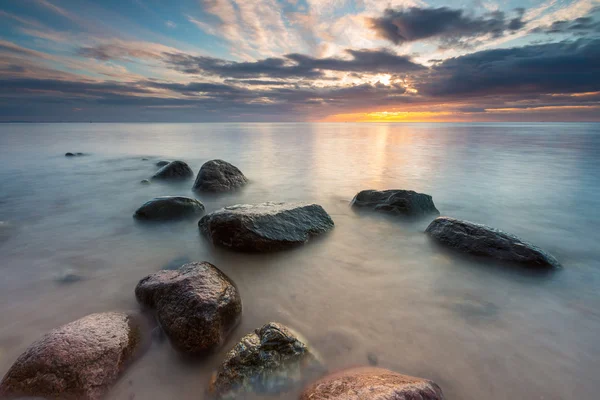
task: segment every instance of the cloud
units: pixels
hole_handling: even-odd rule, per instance
[[[425,75],[421,79],[418,89],[425,94],[438,97],[455,96],[499,96],[508,94],[525,97],[529,94],[560,93],[592,92],[600,90],[600,39],[580,39],[576,41],[567,41],[514,48],[486,50],[446,60],[436,65]]]
[[[600,34],[600,7],[596,7],[586,16],[576,18],[572,20],[558,20],[549,25],[536,27],[537,28],[531,30],[530,33],[561,34],[589,35],[594,34]]]
[[[371,27],[380,38],[385,39],[395,44],[401,44],[429,39],[435,39],[446,45],[466,45],[465,39],[481,37],[488,35],[495,38],[517,31],[524,27],[525,23],[522,19],[525,9],[515,9],[516,15],[512,18],[507,18],[503,11],[493,11],[478,17],[468,15],[462,10],[445,7],[435,8],[427,8],[411,7],[404,9],[385,9],[383,16],[369,19]]]

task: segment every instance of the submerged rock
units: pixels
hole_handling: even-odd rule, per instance
[[[299,400],[366,400],[370,399],[385,400],[444,400],[443,392],[438,385],[432,381],[400,374],[385,369],[372,367],[362,367],[360,368],[353,368],[328,375],[305,389],[301,395]]]
[[[322,370],[322,366],[316,355],[310,351],[304,339],[291,329],[279,323],[272,322],[243,337],[227,354],[223,363],[215,373],[211,379],[209,391],[218,398],[234,398],[241,393],[278,393],[283,392],[300,383],[317,370]]]
[[[248,181],[242,172],[235,166],[223,160],[212,160],[203,164],[196,178],[193,189],[197,191],[220,192],[231,190],[245,185]]]
[[[155,173],[152,178],[154,179],[175,180],[187,179],[193,177],[194,174],[191,168],[185,162],[181,161],[174,161],[164,166]]]
[[[483,225],[447,217],[438,217],[426,228],[426,233],[440,243],[463,252],[481,256],[488,256],[499,260],[524,264],[539,267],[560,267],[560,263],[554,257],[535,246],[522,240],[514,235]]]
[[[135,319],[127,314],[116,312],[108,312],[89,315],[50,332],[34,343],[17,359],[0,383],[0,398],[29,397],[72,399],[101,399],[124,369],[141,342],[141,327]]]
[[[223,208],[205,216],[199,221],[200,229],[213,244],[241,251],[258,252],[274,251],[290,248],[306,242],[312,237],[324,233],[334,227],[334,222],[324,209],[320,205],[300,203],[278,203],[269,202],[253,205],[237,205]]]
[[[137,209],[134,215],[137,219],[156,220],[164,220],[182,218],[202,213],[204,210],[204,205],[198,200],[191,198],[179,196],[165,196],[155,198],[147,202]]]
[[[430,195],[415,192],[408,190],[387,190],[383,191],[371,190],[365,190],[358,193],[351,202],[351,206],[355,208],[365,208],[377,211],[413,217],[417,217],[432,214],[439,215],[439,211],[436,208]]]
[[[162,167],[169,164],[171,162],[169,161],[163,160],[156,162],[156,166],[161,167]]]
[[[65,153],[66,158],[67,157],[84,156],[85,154],[86,153],[78,152],[76,153],[69,152]]]
[[[177,270],[163,270],[143,278],[136,287],[135,292],[138,302],[147,307],[156,311],[158,321],[174,347],[183,353],[194,356],[212,352],[220,347],[241,318],[242,304],[240,295],[234,283],[214,265],[206,262],[198,263],[188,263]]]
[[[145,179],[143,180],[141,180],[140,183],[144,185],[148,185],[152,183],[149,180]]]

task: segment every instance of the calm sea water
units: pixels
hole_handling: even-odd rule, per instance
[[[367,364],[369,356],[381,366],[437,381],[449,399],[597,399],[600,359],[600,124],[1,124],[0,129],[0,283],[0,376],[30,343],[53,328],[93,312],[138,309],[133,292],[138,280],[179,258],[213,262],[238,284],[244,303],[244,319],[221,352],[198,363],[183,362],[166,343],[155,343],[112,389],[108,399],[202,399],[208,378],[228,349],[243,335],[269,321],[279,321],[299,330],[322,355],[330,369]],[[136,224],[131,215],[140,204],[158,195],[193,195],[191,183],[140,185],[156,171],[155,161],[181,159],[198,171],[203,162],[219,157],[238,166],[252,181],[244,190],[223,196],[199,196],[209,212],[226,205],[270,201],[307,201],[320,203],[334,218],[337,227],[328,235],[296,250],[269,255],[243,255],[211,248],[199,234],[195,220],[156,225]],[[447,253],[432,244],[422,232],[430,220],[408,223],[378,215],[354,213],[347,205],[357,191],[368,189],[402,188],[431,194],[441,214],[471,220],[512,232],[554,254],[565,267],[556,273],[540,274]],[[90,153],[86,157],[64,158],[66,151]]]

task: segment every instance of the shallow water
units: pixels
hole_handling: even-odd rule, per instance
[[[377,360],[379,366],[437,381],[449,399],[596,399],[600,366],[600,178],[600,124],[0,124],[0,134],[0,338],[0,376],[32,341],[51,329],[92,312],[139,309],[132,292],[138,280],[178,259],[213,262],[237,283],[244,302],[244,318],[221,352],[195,364],[183,361],[166,343],[155,342],[143,358],[133,365],[110,393],[108,399],[203,399],[208,378],[225,353],[243,335],[273,319],[299,330],[320,353],[331,370]],[[136,223],[131,215],[141,203],[160,195],[186,195],[201,198],[209,212],[226,205],[270,201],[307,201],[320,203],[333,217],[336,227],[330,234],[292,251],[266,255],[237,254],[211,248],[199,234],[195,220],[150,225]],[[365,189],[405,188],[431,194],[441,214],[483,223],[514,233],[554,254],[565,266],[561,271],[545,274],[458,255],[433,245],[422,232],[431,219],[410,223],[370,213],[355,213],[347,206],[355,193]],[[205,161],[220,157],[238,166],[252,181],[244,190],[221,196],[194,196],[191,183],[142,185],[138,182],[151,176],[159,159],[184,159],[196,172]],[[82,157],[64,158],[66,151],[90,153]]]

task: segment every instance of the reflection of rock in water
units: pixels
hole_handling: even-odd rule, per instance
[[[239,395],[246,393],[282,393],[314,376],[324,368],[315,353],[309,349],[304,340],[296,333],[290,329],[280,324],[272,322],[243,337],[227,355],[225,360],[213,377],[210,384],[210,390],[218,398],[235,398]]]

